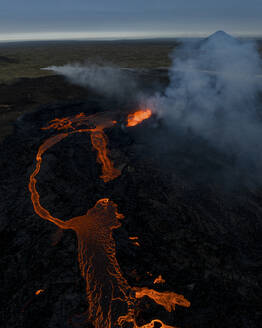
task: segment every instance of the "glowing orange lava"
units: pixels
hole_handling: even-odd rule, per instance
[[[40,289],[36,291],[35,294],[35,295],[39,295],[45,291],[42,289]]]
[[[63,130],[67,130],[69,129],[74,130],[59,136],[53,140],[47,139],[47,147],[49,148],[48,144],[52,142],[51,146],[58,142],[62,139],[70,134],[81,132],[89,132],[90,134],[92,144],[95,150],[97,150],[97,161],[102,164],[102,173],[101,178],[104,182],[108,182],[116,178],[121,174],[120,170],[116,169],[113,164],[113,162],[109,159],[108,154],[107,146],[108,142],[107,137],[103,130],[112,126],[117,122],[107,118],[105,113],[102,113],[99,120],[97,115],[91,115],[87,117],[82,113],[81,113],[72,118],[67,117],[59,119],[57,118],[51,121],[48,127],[41,128],[44,130],[50,129]],[[90,126],[95,125],[95,128],[83,129],[75,129],[84,125]],[[41,151],[40,154],[41,157]]]
[[[135,236],[133,237],[129,237],[130,240],[138,240],[139,238]]]
[[[129,239],[133,241],[133,245],[140,247],[140,243],[138,241],[139,238],[137,237],[129,237]]]
[[[151,117],[152,116],[152,112],[151,109],[145,109],[143,110],[139,110],[135,112],[128,115],[127,122],[127,127],[131,127],[135,126],[139,124],[143,121]]]
[[[136,298],[141,298],[145,296],[147,296],[153,300],[158,304],[162,306],[169,312],[170,312],[175,309],[175,305],[179,305],[181,306],[188,307],[190,306],[190,302],[183,297],[185,296],[177,294],[173,292],[159,292],[152,289],[149,289],[145,287],[141,288],[135,287],[132,289],[136,292],[135,293]]]
[[[154,281],[154,284],[164,284],[165,282],[165,281],[160,274]]]
[[[161,324],[163,328],[175,328],[167,325],[156,319],[140,327],[136,324],[134,315],[136,299],[146,296],[169,311],[174,310],[176,304],[187,307],[191,304],[181,295],[170,292],[158,292],[151,289],[138,287],[131,288],[121,272],[116,256],[116,247],[112,231],[120,227],[124,216],[118,212],[117,205],[107,198],[98,200],[94,207],[90,209],[83,215],[64,221],[52,216],[48,210],[42,207],[39,194],[36,188],[36,177],[41,167],[43,154],[51,147],[73,133],[90,133],[93,146],[98,151],[98,160],[102,165],[102,179],[107,182],[116,178],[122,173],[115,169],[108,156],[107,143],[107,138],[102,129],[113,126],[115,121],[110,120],[103,114],[86,117],[83,113],[71,118],[55,119],[44,129],[71,130],[48,138],[39,148],[36,157],[36,167],[30,177],[29,188],[34,209],[40,217],[53,223],[62,229],[70,229],[76,232],[78,243],[78,258],[81,274],[86,282],[86,293],[89,306],[86,316],[88,321],[92,323],[95,328],[102,328],[125,327],[127,323],[131,323],[134,328],[153,328],[155,323]],[[131,240],[137,240],[137,237],[130,237]],[[83,124],[89,128],[83,129]],[[39,290],[36,295],[43,292]]]

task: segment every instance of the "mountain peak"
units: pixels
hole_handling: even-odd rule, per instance
[[[234,37],[221,30],[217,31],[209,36],[206,40],[224,41],[228,41],[233,42],[231,41],[235,42],[237,40]]]

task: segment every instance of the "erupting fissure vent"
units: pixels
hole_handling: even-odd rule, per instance
[[[67,131],[51,137],[44,142],[39,148],[36,157],[36,168],[30,177],[29,188],[34,209],[40,217],[53,223],[62,229],[73,229],[78,237],[78,260],[81,273],[86,282],[86,293],[89,305],[87,316],[87,320],[91,322],[95,328],[101,328],[124,327],[126,323],[130,323],[134,328],[139,328],[135,321],[135,304],[137,299],[147,296],[170,312],[175,309],[175,304],[187,307],[191,304],[181,295],[170,292],[161,293],[151,289],[138,287],[132,288],[122,274],[116,256],[116,246],[111,231],[121,226],[120,220],[125,217],[118,212],[117,205],[112,201],[106,198],[98,200],[94,207],[88,210],[86,214],[64,221],[52,216],[49,211],[41,206],[39,193],[36,188],[36,177],[41,167],[43,154],[50,148],[68,136],[75,133],[90,133],[92,145],[98,152],[97,160],[102,164],[102,178],[105,183],[118,177],[122,173],[114,167],[113,163],[108,156],[107,143],[107,138],[104,132],[105,128],[111,127],[117,122],[110,120],[106,114],[92,115],[87,117],[82,113],[76,116],[53,120],[45,129],[67,130]],[[140,328],[153,328],[156,322],[161,324],[163,328],[174,328],[164,324],[161,320],[155,319]]]
[[[152,116],[152,112],[151,109],[147,109],[149,108],[143,110],[139,110],[135,112],[128,115],[127,122],[127,127],[131,127],[135,126],[139,124],[145,120],[151,117]]]

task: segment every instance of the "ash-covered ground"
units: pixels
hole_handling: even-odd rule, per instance
[[[125,217],[120,228],[114,232],[117,248],[117,257],[123,274],[130,286],[145,286],[162,291],[168,290],[184,295],[191,303],[191,307],[186,309],[178,306],[175,312],[168,313],[145,297],[138,305],[136,313],[138,323],[142,325],[156,317],[170,325],[182,327],[258,327],[261,321],[262,278],[261,273],[262,189],[255,177],[237,169],[228,157],[191,131],[174,131],[162,121],[154,117],[133,128],[123,127],[127,114],[137,109],[137,104],[131,100],[120,102],[91,93],[88,100],[68,101],[42,106],[32,113],[25,114],[16,121],[13,134],[5,138],[1,145],[0,171],[1,187],[0,209],[1,217],[0,235],[1,249],[1,327],[23,328],[36,327],[73,327],[74,318],[88,308],[85,292],[85,283],[80,274],[77,257],[77,240],[73,231],[61,231],[34,213],[28,188],[29,177],[35,166],[35,158],[38,148],[53,132],[40,130],[52,119],[70,116],[83,112],[87,115],[107,110],[116,113],[119,124],[105,131],[108,137],[111,157],[117,167],[121,168],[122,174],[116,179],[106,184],[100,179],[101,167],[98,163],[88,135],[81,134],[72,135],[53,147],[45,154],[38,181],[41,204],[57,218],[71,218],[83,214],[101,198],[107,197],[118,204],[119,210]],[[166,282],[162,285],[154,285],[153,280],[161,274]],[[139,237],[140,248],[129,239],[130,235]],[[39,289],[44,290],[38,295],[34,295]]]

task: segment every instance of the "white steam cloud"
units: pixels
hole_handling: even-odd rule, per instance
[[[71,82],[78,85],[85,87],[87,86],[101,93],[106,96],[111,97],[116,97],[118,100],[125,97],[137,88],[136,82],[134,78],[130,74],[128,70],[124,70],[118,67],[108,66],[99,66],[94,64],[90,65],[69,64],[62,66],[51,66],[43,69],[46,70],[51,70],[59,74],[64,76]]]
[[[243,160],[261,168],[262,160],[262,112],[261,99],[259,105],[258,95],[262,85],[261,80],[261,59],[254,44],[250,42],[241,42],[223,32],[217,32],[202,42],[184,45],[172,54],[173,64],[169,72],[170,83],[164,94],[153,97],[149,102],[162,117],[175,128],[188,130],[208,140],[215,147],[232,154],[243,163]]]
[[[262,72],[262,63],[254,42],[240,41],[223,32],[219,31],[202,41],[186,43],[172,53],[173,64],[169,71],[170,82],[164,93],[155,95],[149,99],[147,95],[143,96],[133,76],[128,70],[124,70],[117,67],[92,65],[77,65],[53,66],[46,68],[64,76],[73,83],[83,86],[88,86],[108,97],[114,97],[121,100],[126,100],[133,96],[138,100],[143,99],[140,103],[150,107],[169,124],[172,128],[192,132],[196,135],[207,140],[212,146],[233,156],[239,164],[260,171],[262,167]]]

